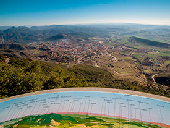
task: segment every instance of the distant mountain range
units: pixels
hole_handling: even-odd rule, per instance
[[[5,30],[0,30],[0,39],[4,40],[4,42],[11,43],[21,43],[26,44],[31,42],[42,41],[47,40],[45,39],[50,39],[50,38],[55,36],[59,34],[60,33],[71,34],[72,36],[76,35],[77,37],[89,39],[87,38],[99,35],[106,35],[109,33],[103,30],[101,32],[101,28],[97,28],[81,26],[63,26],[55,25],[53,26],[34,26],[30,28],[24,26],[14,27],[14,26],[9,28]]]
[[[55,35],[62,33],[64,34],[73,36],[77,38],[81,38],[85,40],[88,40],[88,38],[96,36],[104,37],[121,36],[125,35],[138,36],[143,37],[147,39],[158,40],[160,40],[164,42],[170,43],[170,26],[162,26],[150,25],[130,24],[105,24],[105,25],[94,24],[92,25],[55,25],[35,26],[30,27],[22,26],[15,27],[13,26],[0,26],[0,43],[20,43],[25,44],[33,42],[41,41],[45,41],[53,38],[59,38]]]
[[[12,27],[13,26],[0,26],[0,30],[5,30]]]

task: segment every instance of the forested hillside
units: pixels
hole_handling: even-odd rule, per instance
[[[0,55],[0,98],[3,98],[16,95],[22,94],[27,92],[31,92],[50,89],[65,87],[103,87],[116,88],[132,90],[138,91],[149,92],[154,94],[163,95],[169,97],[170,97],[170,95],[169,90],[164,90],[161,86],[156,88],[151,83],[146,86],[139,85],[137,82],[132,82],[120,80],[116,80],[112,74],[106,70],[101,68],[90,66],[92,65],[77,65],[70,67],[66,67],[65,65],[50,63],[51,62],[34,61],[28,58],[26,59],[12,58],[7,58],[2,55]]]
[[[156,41],[151,41],[147,39],[138,38],[134,36],[133,36],[129,38],[129,41],[135,43],[133,42],[142,43],[146,45],[158,47],[163,48],[169,48],[170,46],[170,44],[160,42]]]

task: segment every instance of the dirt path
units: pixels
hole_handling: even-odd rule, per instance
[[[142,96],[150,98],[157,99],[170,102],[170,98],[165,97],[163,96],[155,95],[148,93],[141,92],[137,91],[125,90],[110,88],[100,88],[90,87],[87,87],[83,88],[61,88],[49,90],[37,91],[36,92],[21,94],[23,95],[12,96],[8,98],[2,99],[0,99],[0,102],[6,101],[12,99],[20,98],[26,96],[37,95],[45,93],[63,92],[68,91],[98,91],[103,92],[116,93],[120,93],[130,95]]]
[[[153,79],[154,83],[156,83],[155,79],[155,75],[159,75],[157,74],[154,75],[153,74],[151,78]]]

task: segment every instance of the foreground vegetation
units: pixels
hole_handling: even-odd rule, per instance
[[[94,67],[90,65],[75,65],[71,67],[68,67],[64,65],[60,64],[56,64],[48,62],[36,61],[34,61],[28,58],[26,59],[12,58],[6,58],[2,55],[0,55],[0,98],[4,98],[7,97],[21,94],[31,92],[50,89],[58,88],[81,87],[98,87],[113,88],[124,89],[128,90],[141,91],[158,95],[162,95],[165,96],[170,97],[169,89],[165,89],[161,86],[156,86],[151,83],[149,83],[146,85],[141,85],[136,82],[137,81],[132,82],[125,80],[114,79],[113,75],[107,70],[103,68]]]
[[[126,128],[130,127],[137,128],[145,127],[154,128],[161,128],[160,126],[152,124],[130,120],[117,118],[113,118],[97,116],[82,115],[74,114],[56,114],[52,113],[50,114],[38,115],[34,116],[30,116],[24,117],[20,119],[14,119],[10,121],[2,123],[0,125],[2,125],[9,128],[11,127],[22,128],[26,128],[35,127],[33,128],[40,127],[45,128],[51,126],[49,127],[66,128],[82,128],[91,127],[106,128],[117,127]]]

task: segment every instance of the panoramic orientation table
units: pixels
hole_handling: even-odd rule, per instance
[[[102,116],[130,119],[151,123],[156,123],[170,125],[170,105],[169,98],[161,97],[159,99],[151,98],[153,94],[147,94],[139,92],[134,92],[135,95],[130,95],[133,91],[105,89],[99,88],[89,88],[85,89],[81,88],[75,89],[57,89],[33,93],[18,96],[10,98],[5,99],[0,101],[0,122],[8,121],[12,119],[21,118],[27,116],[36,115],[40,115],[53,113],[64,114],[84,114]],[[146,94],[143,97],[142,94]]]

